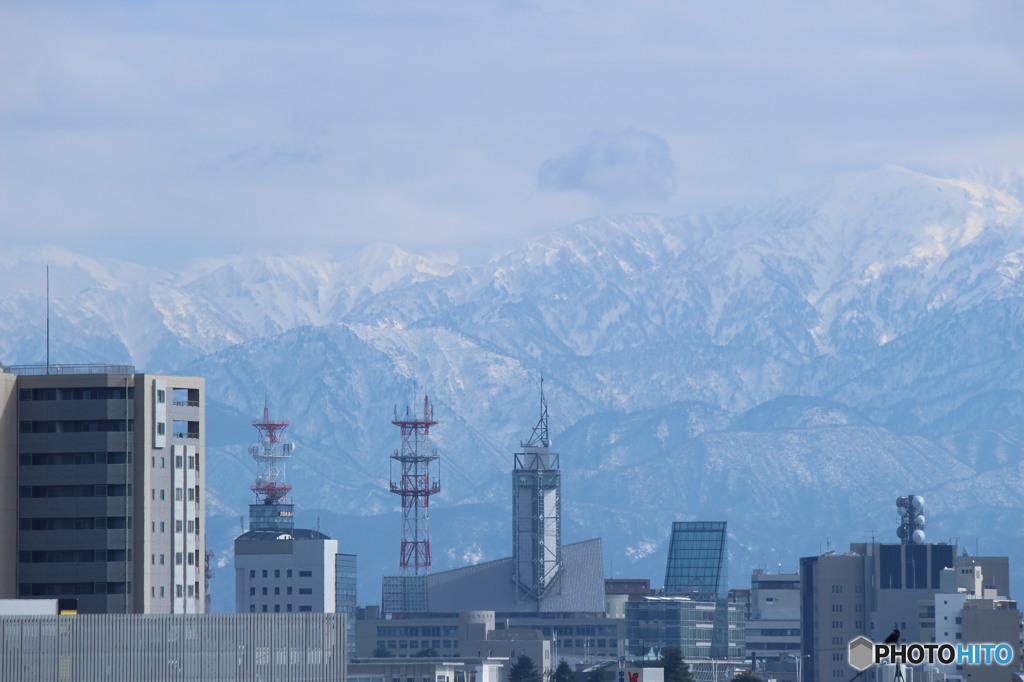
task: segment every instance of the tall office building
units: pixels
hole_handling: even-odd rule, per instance
[[[899,629],[904,642],[926,642],[924,629],[934,630],[934,621],[929,625],[920,617],[922,604],[931,602],[939,589],[942,570],[954,566],[956,546],[945,544],[877,543],[853,543],[846,554],[827,553],[821,556],[800,558],[801,617],[801,656],[804,679],[810,682],[826,682],[847,675],[849,668],[846,659],[848,641],[863,635],[874,641],[881,641],[894,629]]]
[[[513,486],[513,555],[514,579],[520,595],[532,599],[541,599],[556,580],[562,565],[561,530],[561,496],[559,454],[552,451],[548,428],[548,410],[541,380],[540,416],[529,440],[521,443],[522,451],[514,455]]]
[[[18,549],[0,554],[0,597],[76,598],[78,611],[85,613],[202,613],[204,606],[205,509],[203,504],[205,463],[204,382],[202,378],[139,374],[130,366],[94,365],[8,366],[0,375],[0,525],[0,545]]]
[[[730,654],[728,613],[727,522],[696,521],[692,522],[673,522],[669,546],[664,591],[665,596],[685,596],[697,600],[715,603],[715,613],[710,649],[712,658],[728,658]]]

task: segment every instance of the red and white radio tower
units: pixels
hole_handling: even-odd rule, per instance
[[[272,421],[269,414],[269,409],[265,406],[262,420],[253,421],[252,425],[259,431],[259,443],[249,447],[251,456],[263,467],[251,489],[255,493],[259,504],[276,504],[285,503],[287,494],[292,490],[285,482],[285,463],[291,455],[292,447],[291,443],[283,443],[281,437],[289,422],[285,421]]]
[[[401,575],[429,573],[431,564],[429,529],[429,500],[431,495],[440,492],[438,453],[430,449],[429,436],[430,427],[439,423],[432,419],[429,398],[425,395],[422,416],[417,418],[407,406],[405,417],[400,420],[396,407],[393,423],[401,429],[401,448],[391,456],[392,463],[390,481],[390,491],[402,497],[402,533],[400,567]],[[400,468],[400,479],[396,482],[394,474],[394,465],[397,461]]]

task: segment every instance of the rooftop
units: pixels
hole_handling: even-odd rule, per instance
[[[83,374],[135,374],[135,365],[93,364],[57,364],[19,365],[4,366],[0,363],[0,369],[6,373],[20,375],[60,375]]]

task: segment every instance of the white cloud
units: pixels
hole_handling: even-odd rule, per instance
[[[657,210],[667,213],[691,212],[809,182],[835,170],[891,163],[908,167],[1011,164],[1024,157],[1024,44],[1019,40],[1024,4],[1007,1],[987,3],[984,13],[961,3],[867,1],[846,7],[784,0],[780,3],[577,2],[331,2],[155,2],[47,0],[0,5],[0,127],[0,220],[6,241],[49,241],[93,253],[174,239],[195,251],[228,250],[242,238],[249,249],[336,247],[382,240],[431,248],[518,238],[604,210],[610,201],[667,199]],[[595,140],[555,165],[544,186],[583,191],[538,191],[538,162],[566,151],[596,130],[619,131],[655,131],[661,143],[643,138]],[[605,162],[593,155],[602,144],[605,152],[634,153],[632,161]],[[675,169],[665,164],[662,143],[673,150]]]
[[[652,133],[629,129],[616,133],[596,133],[589,142],[574,149],[564,156],[543,162],[538,172],[538,184],[541,189],[557,191],[581,190],[608,203],[664,201],[672,193],[675,169],[669,145],[663,139]]]

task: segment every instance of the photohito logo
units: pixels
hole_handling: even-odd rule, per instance
[[[933,643],[923,644],[917,643],[899,644],[874,643],[863,635],[849,642],[848,659],[849,664],[860,672],[876,664],[885,663],[917,665],[921,663],[951,665],[1008,665],[1013,662],[1014,654],[1013,647],[1006,643],[983,643],[965,644]]]

